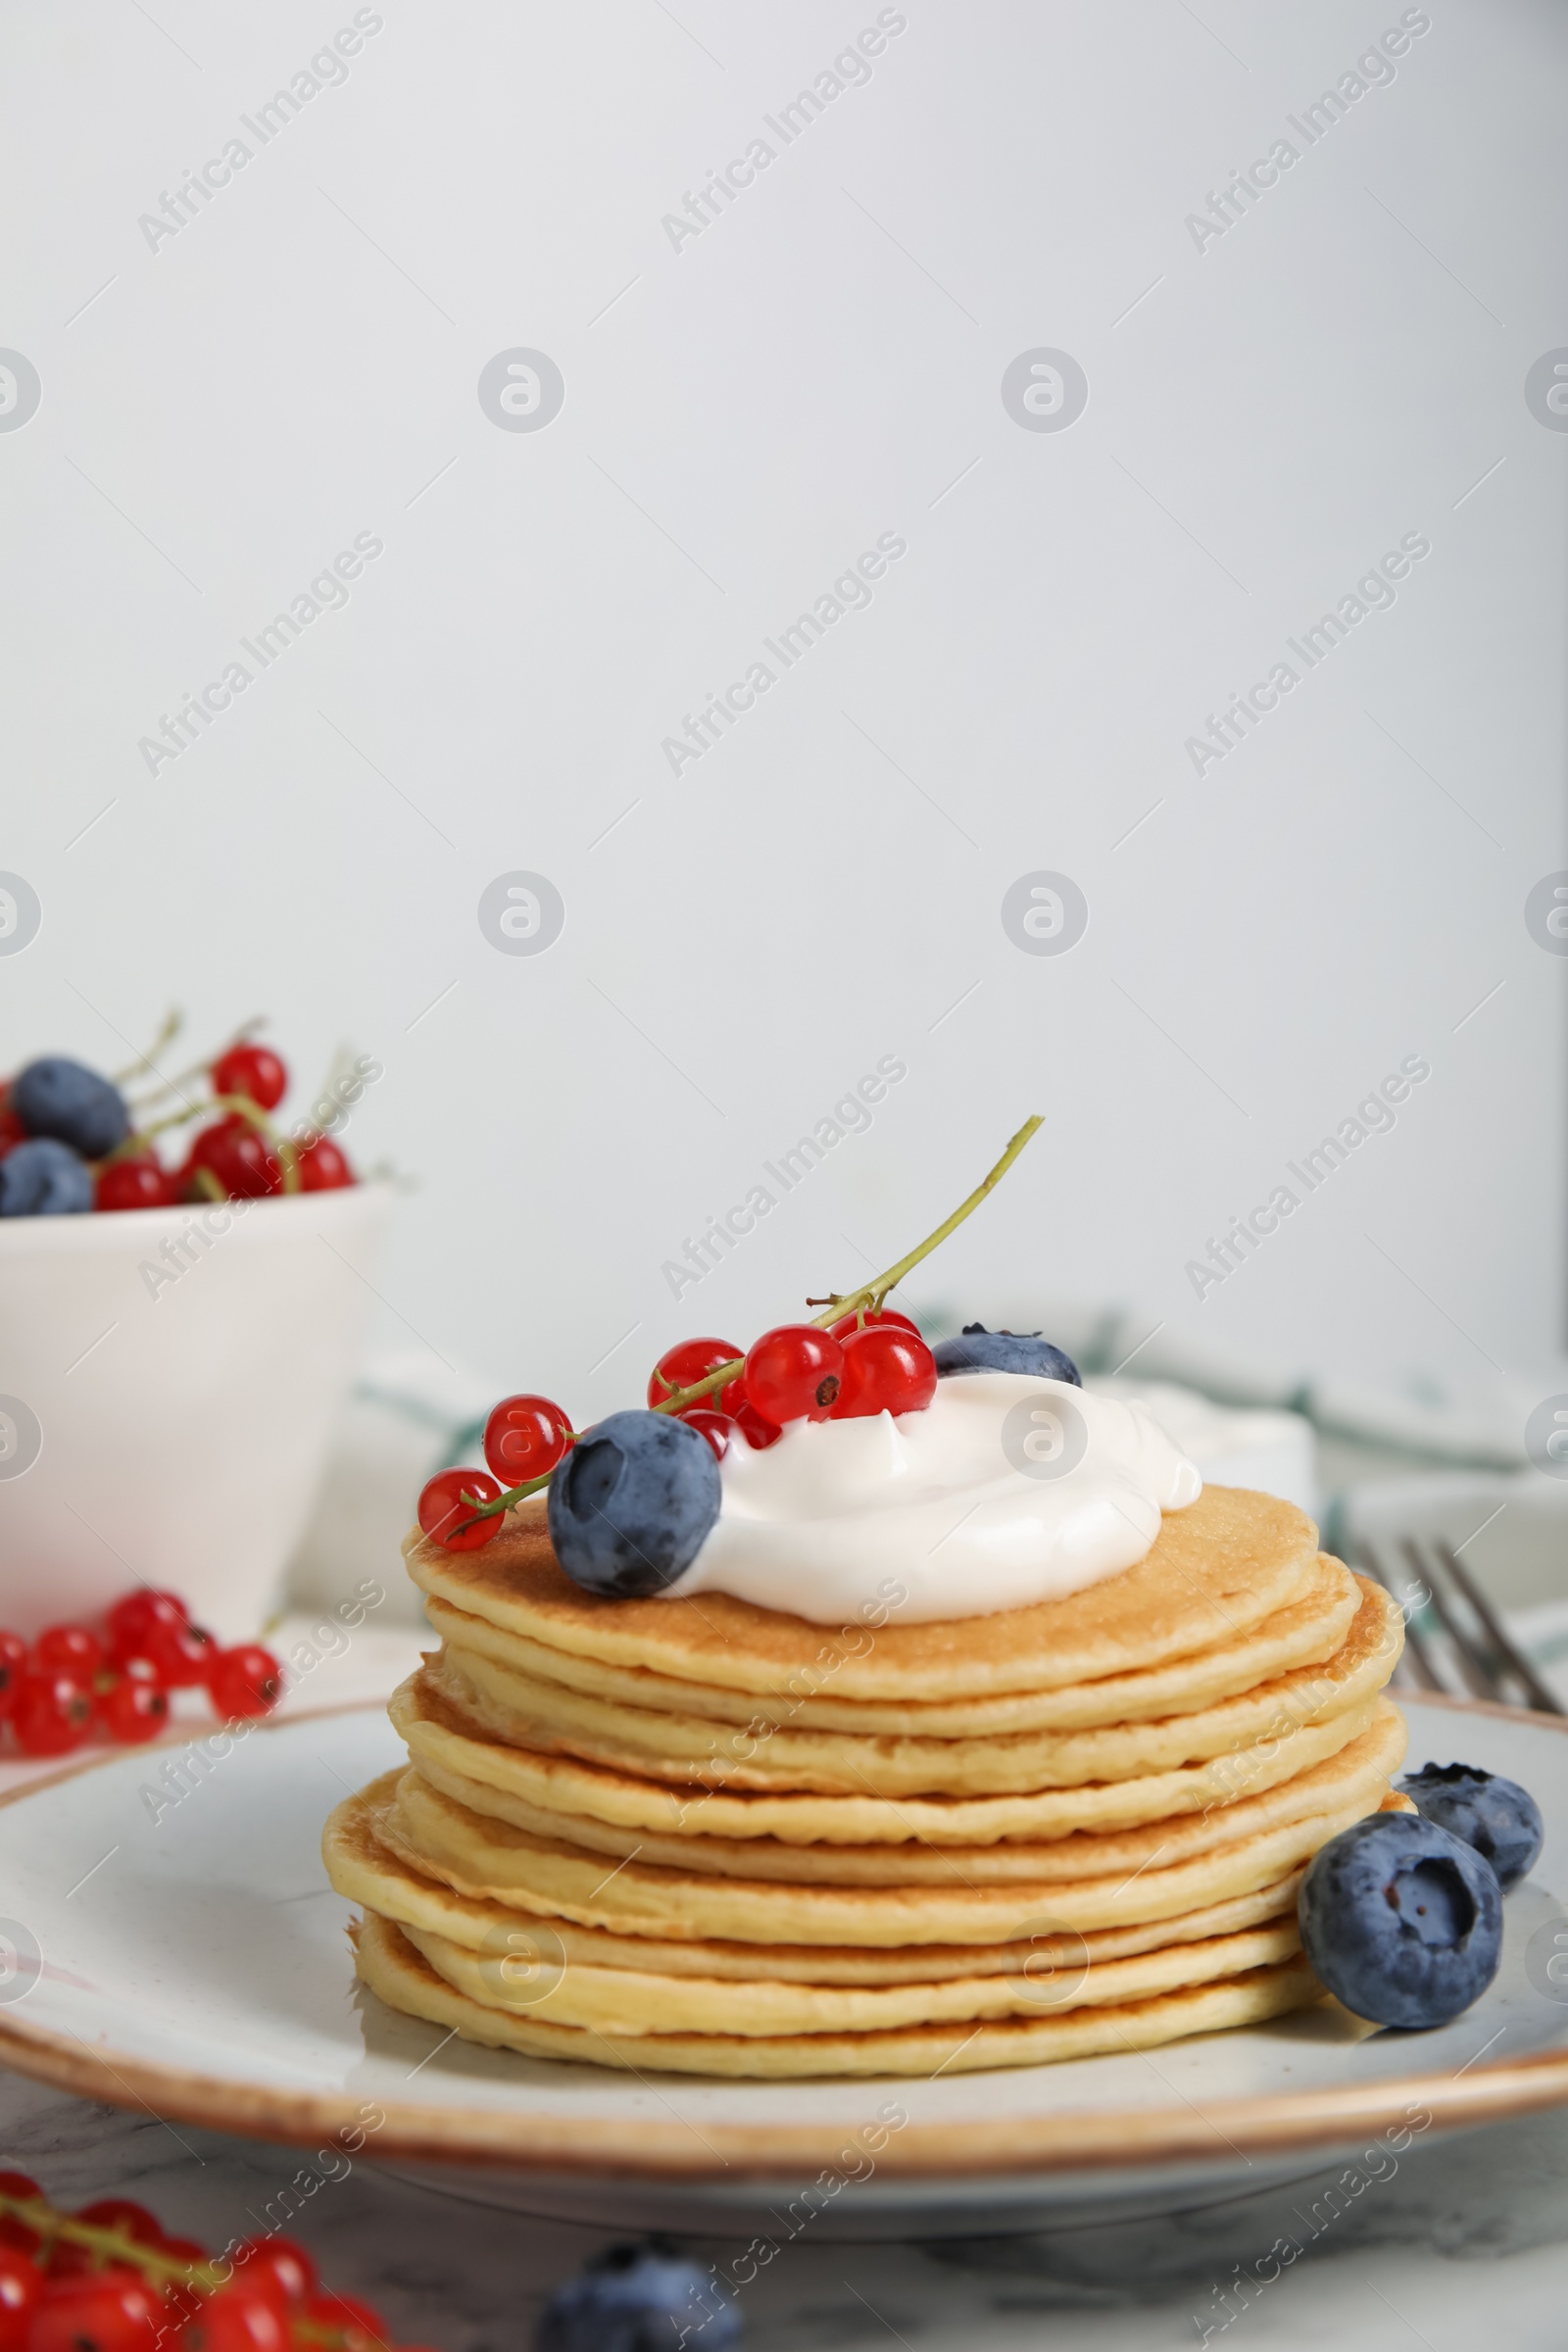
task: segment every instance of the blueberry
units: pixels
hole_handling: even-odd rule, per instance
[[[1015,1335],[1005,1331],[993,1333],[978,1323],[964,1326],[962,1336],[938,1343],[934,1352],[940,1377],[994,1371],[1016,1373],[1082,1385],[1078,1367],[1066,1353],[1038,1335]]]
[[[124,1140],[131,1127],[126,1107],[117,1088],[96,1073],[66,1056],[49,1056],[30,1063],[17,1076],[10,1089],[10,1105],[30,1136],[51,1138],[68,1145],[87,1159],[100,1159]]]
[[[1535,1799],[1518,1783],[1461,1763],[1441,1767],[1431,1762],[1398,1784],[1423,1815],[1471,1846],[1491,1863],[1501,1886],[1506,1889],[1524,1877],[1535,1864],[1544,1843],[1544,1819]]]
[[[595,1425],[574,1447],[553,1477],[549,1490],[548,1525],[557,1556],[565,1573],[588,1592],[622,1597],[657,1592],[675,1580],[691,1562],[719,1514],[721,1488],[717,1460],[700,1431],[669,1415],[646,1410],[623,1410]]]
[[[80,1158],[60,1142],[40,1137],[16,1146],[0,1159],[0,1217],[81,1213],[93,1207],[92,1174]]]
[[[742,2322],[733,2299],[709,2272],[665,2248],[618,2245],[596,2257],[584,2274],[557,2291],[542,2314],[535,2338],[535,2352],[673,2352],[683,2344],[693,2352],[728,2352],[740,2340]]]
[[[1330,1840],[1313,1858],[1298,1895],[1298,1920],[1306,1957],[1325,1985],[1354,2014],[1384,2026],[1422,2029],[1445,2024],[1470,2006],[1491,1984],[1501,1956],[1501,1892],[1492,1865],[1469,1844],[1418,1814],[1380,1813],[1364,1818]]]

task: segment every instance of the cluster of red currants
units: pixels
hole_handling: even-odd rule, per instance
[[[243,1110],[230,1108],[197,1131],[179,1167],[166,1168],[151,1146],[107,1162],[96,1177],[94,1205],[100,1209],[163,1206],[217,1198],[257,1200],[285,1190],[284,1159],[263,1124]],[[264,1115],[280,1104],[289,1081],[283,1060],[266,1046],[243,1042],[227,1050],[210,1068],[214,1096],[251,1104]],[[338,1189],[357,1181],[345,1153],[332,1139],[318,1133],[293,1149],[299,1190],[311,1192]]]
[[[48,1627],[29,1646],[15,1633],[0,1631],[0,1725],[9,1721],[20,1750],[29,1756],[67,1754],[93,1738],[135,1744],[153,1738],[169,1723],[171,1690],[205,1687],[217,1715],[224,1721],[267,1714],[282,1695],[282,1673],[272,1653],[255,1642],[223,1649],[208,1631],[190,1622],[185,1604],[174,1594],[142,1589],[127,1594],[112,1606],[102,1634],[78,1623]]]
[[[70,2215],[51,2207],[34,2181],[17,2171],[0,2176],[0,2352],[387,2352],[389,2337],[379,2314],[359,2300],[322,2290],[306,2249],[280,2234],[245,2239],[215,2261],[195,2240],[167,2234],[149,2210],[130,2200],[111,2196]]]
[[[773,1446],[791,1421],[858,1418],[924,1410],[939,1384],[936,1359],[913,1322],[902,1313],[884,1308],[848,1313],[826,1329],[814,1324],[784,1325],[764,1333],[744,1355],[726,1341],[705,1338],[681,1342],[662,1355],[648,1383],[647,1403],[695,1426],[721,1460],[738,1435],[755,1450]],[[474,1503],[489,1503],[521,1485],[546,1479],[576,1440],[564,1412],[547,1397],[520,1394],[498,1403],[485,1422],[484,1452],[489,1471],[459,1467],[442,1471],[424,1485],[416,1514],[423,1534],[450,1549],[475,1549],[501,1532],[502,1514],[473,1518]],[[671,1400],[731,1364],[734,1376],[691,1403],[671,1406]]]

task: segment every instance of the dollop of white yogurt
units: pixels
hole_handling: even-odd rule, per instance
[[[758,1451],[736,1439],[721,1463],[721,1512],[693,1562],[665,1592],[674,1598],[713,1590],[819,1623],[909,1623],[982,1615],[1060,1596],[1110,1577],[1145,1557],[1158,1534],[1162,1513],[1188,1507],[1201,1492],[1201,1475],[1142,1407],[1032,1375],[984,1373],[943,1378],[929,1408],[914,1413],[790,1424],[773,1446]]]

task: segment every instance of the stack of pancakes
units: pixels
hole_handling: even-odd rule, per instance
[[[1064,1598],[986,1616],[902,1626],[886,1599],[837,1629],[714,1593],[613,1601],[585,1594],[557,1566],[539,1505],[524,1505],[496,1542],[463,1554],[412,1538],[407,1558],[442,1645],[391,1701],[412,1761],[336,1808],[323,1842],[333,1886],[363,1905],[358,1975],[390,2005],[482,2042],[533,2055],[713,2076],[931,2075],[1133,2048],[1275,2016],[1320,1996],[1298,1943],[1295,1898],[1305,1865],[1325,1839],[1386,1802],[1406,1742],[1402,1718],[1381,1694],[1399,1654],[1403,1625],[1390,1596],[1319,1551],[1313,1525],[1289,1503],[1243,1490],[1207,1488],[1133,1568]]]

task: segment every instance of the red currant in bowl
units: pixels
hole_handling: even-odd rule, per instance
[[[325,1136],[317,1136],[298,1147],[297,1163],[301,1190],[307,1193],[345,1188],[354,1184],[356,1179],[347,1157],[336,1144]]]
[[[473,1503],[495,1500],[504,1490],[488,1473],[468,1468],[454,1468],[439,1473],[422,1488],[417,1506],[417,1519],[422,1533],[445,1548],[459,1550],[476,1549],[502,1532],[504,1513],[474,1519]]]
[[[828,1419],[838,1398],[844,1366],[844,1348],[831,1335],[812,1325],[785,1325],[763,1334],[746,1354],[744,1379],[747,1398],[760,1416],[778,1427],[803,1417],[814,1420]]]
[[[229,1049],[212,1065],[211,1078],[215,1095],[246,1098],[266,1111],[279,1104],[287,1088],[287,1069],[280,1057],[265,1045],[243,1043]]]
[[[269,1143],[250,1121],[238,1113],[232,1113],[197,1133],[183,1174],[190,1185],[203,1170],[217,1181],[227,1198],[262,1198],[281,1191],[281,1168]]]
[[[100,1211],[171,1206],[176,1202],[177,1193],[175,1181],[151,1154],[111,1161],[100,1170],[95,1183],[94,1205]]]
[[[843,1419],[921,1411],[931,1403],[939,1381],[934,1354],[918,1334],[885,1321],[847,1336],[843,1343],[844,1370],[841,1390],[833,1410],[833,1418]]]
[[[557,1404],[540,1395],[520,1394],[503,1399],[489,1414],[484,1429],[483,1449],[490,1470],[506,1489],[548,1475],[564,1455],[573,1438],[568,1418]]]
[[[167,1689],[196,1688],[206,1683],[219,1650],[213,1636],[206,1629],[183,1621],[176,1625],[158,1623],[150,1625],[141,1643],[137,1645],[137,1653],[151,1664],[158,1681]]]

